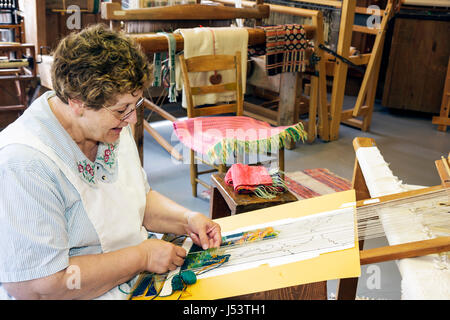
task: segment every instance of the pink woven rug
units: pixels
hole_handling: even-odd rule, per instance
[[[273,127],[268,123],[244,116],[225,116],[221,117],[203,117],[191,118],[173,123],[175,133],[180,141],[189,148],[197,152],[208,156],[212,160],[225,158],[227,154],[232,154],[233,151],[244,149],[253,152],[257,150],[260,152],[275,150],[282,146],[289,141],[297,141],[306,139],[306,134],[301,123],[289,126],[283,126]]]
[[[323,168],[317,168],[315,169],[307,169],[302,171],[298,171],[285,174],[285,181],[290,191],[299,199],[305,199],[341,191],[350,190],[351,188],[351,182],[343,178],[336,175],[327,169]]]

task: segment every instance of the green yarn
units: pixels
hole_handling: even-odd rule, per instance
[[[179,276],[178,274],[174,276],[171,281],[173,291],[179,291],[183,289],[183,284],[180,274]]]
[[[174,276],[171,281],[173,291],[179,291],[183,290],[185,285],[189,285],[195,283],[197,279],[195,273],[189,270],[188,270]]]
[[[192,271],[188,270],[181,273],[181,277],[184,283],[188,285],[196,283],[197,278],[196,277],[195,273]]]

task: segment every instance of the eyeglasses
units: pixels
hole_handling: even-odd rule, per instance
[[[114,117],[119,120],[122,121],[126,120],[133,112],[137,110],[142,106],[144,102],[144,98],[142,96],[137,102],[134,107],[131,107],[131,110],[128,110],[128,108],[125,110],[121,112],[119,111],[113,111],[111,110],[107,107],[103,106],[103,108],[104,108],[111,112]]]

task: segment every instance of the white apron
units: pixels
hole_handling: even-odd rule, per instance
[[[139,244],[147,238],[147,231],[142,225],[146,201],[144,179],[139,156],[133,139],[128,128],[124,128],[121,132],[117,158],[118,162],[118,176],[116,181],[111,183],[103,182],[101,178],[96,180],[97,188],[90,187],[76,172],[60,159],[54,151],[35,136],[18,120],[2,131],[0,135],[0,148],[10,144],[24,144],[40,151],[53,160],[79,193],[86,212],[98,235],[102,249],[104,253]],[[124,299],[128,296],[123,293],[116,287],[103,295],[98,299]],[[126,283],[119,286],[123,291],[130,292],[131,288]]]

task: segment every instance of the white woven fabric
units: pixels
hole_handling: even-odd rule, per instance
[[[450,299],[450,266],[446,254],[435,254],[427,256],[397,260],[397,264],[402,277],[401,287],[402,291],[402,299],[409,300],[423,300],[434,299],[445,300]],[[401,182],[392,172],[379,151],[377,147],[362,147],[355,152],[369,191],[372,198],[395,193],[403,192],[412,189],[417,189],[417,187],[409,187]],[[411,214],[411,224],[407,233],[403,232],[399,232],[392,228],[387,223],[383,224],[384,230],[388,241],[390,245],[422,240],[433,238],[435,236],[429,232],[418,223],[414,223],[414,218]],[[387,208],[384,213],[380,213],[380,217],[383,221],[383,215],[390,215]]]

